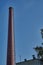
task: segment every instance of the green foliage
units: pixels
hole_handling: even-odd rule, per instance
[[[38,46],[34,48],[37,53],[37,56],[43,58],[43,47],[40,46],[39,48]]]

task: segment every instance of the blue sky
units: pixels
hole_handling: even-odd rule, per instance
[[[6,65],[6,61],[7,47],[7,43],[8,29],[8,9],[11,5],[14,9],[14,25],[15,29],[14,27],[15,35],[15,43],[16,57],[16,62],[19,62],[20,60],[20,55],[21,57],[21,61],[22,61],[26,58],[27,59],[31,59],[33,54],[37,55],[36,54],[33,48],[33,47],[38,46],[36,45],[40,46],[43,40],[42,40],[40,32],[40,29],[43,28],[43,0],[14,0],[10,1],[12,0],[8,0],[4,1],[6,0],[2,1],[2,0],[0,2],[0,65]]]

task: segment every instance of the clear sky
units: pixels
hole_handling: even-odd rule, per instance
[[[15,38],[15,43],[16,57],[16,62],[19,62],[20,61],[20,57],[21,55],[21,60],[22,62],[25,58],[28,59],[32,59],[32,55],[35,54],[36,56],[36,54],[33,48],[34,47],[38,45],[38,46],[41,45],[42,41],[43,41],[41,37],[40,30],[42,27],[43,29],[43,0],[0,0],[0,65],[6,65],[6,60],[7,48],[7,44],[8,30],[8,9],[11,5],[14,9],[14,24]]]

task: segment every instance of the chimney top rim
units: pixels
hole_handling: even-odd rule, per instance
[[[9,7],[9,9],[13,9],[13,7]]]

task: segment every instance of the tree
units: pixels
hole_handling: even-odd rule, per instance
[[[37,46],[34,48],[37,53],[38,60],[39,59],[43,59],[43,47],[41,46],[37,47],[39,46]]]

